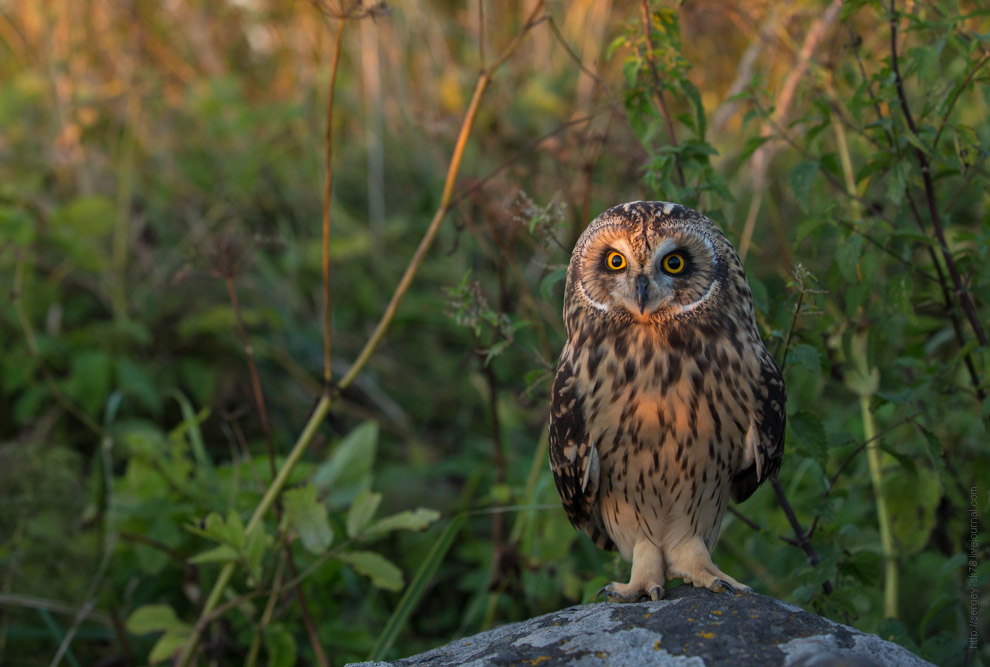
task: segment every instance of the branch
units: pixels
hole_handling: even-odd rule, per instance
[[[664,99],[662,83],[656,66],[654,52],[651,39],[652,24],[649,11],[648,0],[642,0],[642,10],[644,29],[644,34],[647,50],[647,55],[653,79],[653,100],[662,116],[671,146],[676,148],[678,144],[668,108]],[[675,151],[675,165],[678,176],[679,183],[682,189],[685,187],[686,182],[681,164],[680,153]]]
[[[936,201],[935,192],[928,159],[924,152],[916,146],[915,154],[921,170],[929,212],[944,261],[948,270],[961,306],[968,319],[980,346],[984,348],[987,344],[986,335],[948,246]],[[903,114],[910,130],[919,142],[921,141],[904,91],[903,80],[899,69],[897,49],[897,17],[894,0],[890,1],[891,66],[895,79],[895,85]]]
[[[524,26],[489,70],[483,70],[478,79],[456,143],[445,181],[438,209],[430,223],[378,324],[348,373],[339,383],[338,389],[344,389],[352,383],[382,340],[415,276],[433,243],[446,214],[450,210],[453,191],[463,154],[479,108],[481,99],[497,70],[515,50],[528,31],[543,19],[538,17],[544,6],[544,1],[540,0],[534,8]]]
[[[809,534],[804,532],[791,506],[787,500],[782,487],[778,479],[772,479],[771,483],[780,504],[796,536],[796,545],[802,548],[806,555],[810,564],[816,566],[820,564],[820,559],[810,540]],[[824,593],[827,595],[832,593],[833,589],[830,581],[824,580],[821,585]]]

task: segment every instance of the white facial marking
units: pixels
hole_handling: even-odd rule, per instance
[[[589,296],[582,283],[579,280],[577,287],[590,305],[603,312],[608,312],[608,306],[594,300]]]

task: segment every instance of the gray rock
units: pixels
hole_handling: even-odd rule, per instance
[[[387,664],[443,666],[474,665],[666,665],[682,667],[702,667],[714,665],[781,665],[789,667],[839,667],[914,666],[931,665],[901,647],[772,598],[753,593],[734,595],[681,586],[668,591],[664,600],[631,604],[603,603],[576,606],[458,640],[428,652],[389,663],[360,663],[368,667]]]

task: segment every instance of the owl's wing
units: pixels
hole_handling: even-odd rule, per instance
[[[561,501],[571,523],[577,528],[584,531],[601,549],[612,549],[616,548],[604,527],[597,505],[597,494],[599,483],[599,458],[597,450],[590,440],[585,421],[584,402],[577,389],[577,380],[566,349],[558,368],[552,390],[549,430],[549,449],[550,465]]]
[[[755,391],[756,399],[754,414],[746,438],[746,461],[748,465],[732,478],[732,497],[737,502],[745,501],[767,478],[776,478],[784,454],[785,414],[786,391],[782,375],[771,355],[764,348],[761,355],[761,375]]]

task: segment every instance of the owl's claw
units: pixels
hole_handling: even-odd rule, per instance
[[[645,598],[657,601],[663,598],[665,590],[661,585],[655,584],[646,588],[635,588],[628,584],[621,584],[616,582],[612,582],[602,587],[595,596],[595,600],[602,596],[605,602],[611,602],[628,603],[637,602]]]
[[[712,588],[713,591],[717,592],[721,592],[721,590],[716,591],[714,588],[719,587],[722,589],[726,590],[734,595],[738,594],[736,588],[728,582],[723,579],[716,579]]]

